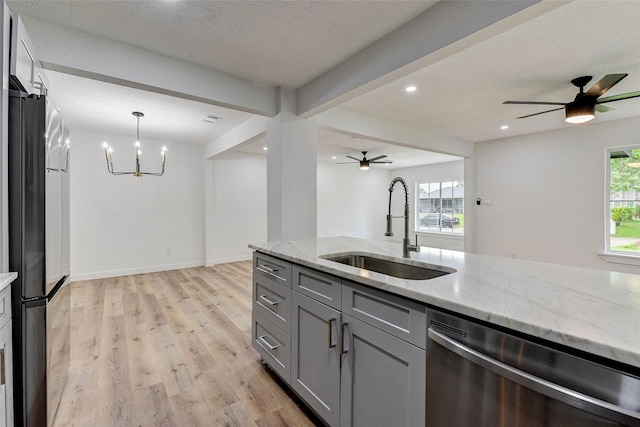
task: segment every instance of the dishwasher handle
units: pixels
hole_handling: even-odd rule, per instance
[[[483,368],[487,369],[500,376],[548,397],[610,420],[628,425],[637,425],[640,420],[640,413],[584,394],[538,377],[497,360],[470,348],[429,327],[428,336],[431,340],[456,354]]]

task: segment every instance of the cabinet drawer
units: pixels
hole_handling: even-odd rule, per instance
[[[0,327],[4,326],[11,318],[11,285],[8,285],[0,294]]]
[[[284,331],[289,334],[291,333],[291,304],[290,300],[291,296],[291,289],[279,285],[270,280],[266,279],[262,276],[255,274],[253,282],[253,309]]]
[[[252,330],[252,345],[258,352],[264,361],[282,378],[288,383],[290,382],[290,336],[286,334],[272,323],[255,311],[253,311],[252,316],[253,325]]]
[[[268,278],[286,287],[291,288],[291,263],[287,262],[274,257],[257,252],[254,252],[253,259],[254,274]]]
[[[293,289],[309,297],[336,309],[340,310],[342,294],[341,291],[341,279],[334,276],[295,265],[293,267]]]
[[[342,287],[342,312],[361,320],[423,349],[426,347],[426,313],[425,306],[414,301],[409,300],[371,288],[354,283],[345,281]]]

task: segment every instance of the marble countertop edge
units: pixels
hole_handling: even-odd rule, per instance
[[[356,282],[499,326],[640,368],[640,341],[636,337],[636,332],[640,327],[640,276],[628,274],[496,257],[423,247],[423,253],[412,256],[411,263],[430,263],[457,269],[456,273],[428,280],[405,280],[340,264],[321,258],[329,253],[358,252],[370,253],[389,258],[400,258],[401,246],[395,243],[345,237],[250,244],[252,249]],[[580,304],[593,309],[594,313],[582,313]],[[617,291],[609,296],[606,290]],[[582,286],[582,280],[592,287]],[[621,289],[620,283],[628,285]],[[540,301],[534,300],[540,294]]]
[[[12,283],[17,277],[17,273],[13,272],[8,272],[10,273],[0,273],[0,291],[2,291]]]

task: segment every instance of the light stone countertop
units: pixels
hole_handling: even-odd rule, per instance
[[[252,249],[376,288],[534,336],[640,368],[640,275],[574,267],[423,247],[420,253],[411,253],[411,260],[454,268],[457,272],[428,280],[404,280],[318,258],[323,255],[345,252],[371,253],[387,258],[402,258],[401,244],[348,237],[331,237],[308,240],[249,244]]]
[[[1,273],[0,276],[0,292],[2,291],[14,281],[17,277],[17,273],[13,272],[9,272],[11,273]]]

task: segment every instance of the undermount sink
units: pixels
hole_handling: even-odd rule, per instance
[[[414,280],[426,280],[456,272],[455,269],[437,265],[422,263],[418,264],[386,259],[371,254],[357,253],[340,253],[320,256],[320,258],[354,267],[376,272],[398,278]]]

